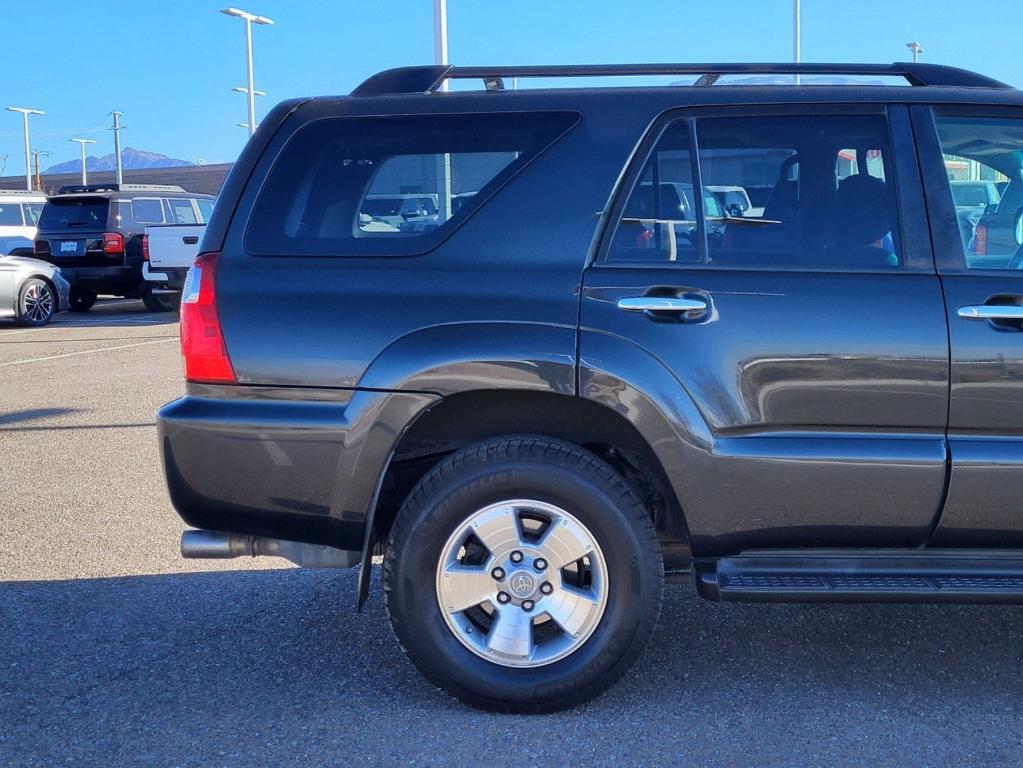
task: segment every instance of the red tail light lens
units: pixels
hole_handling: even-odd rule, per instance
[[[44,240],[35,240],[33,244],[33,250],[34,254],[49,254],[50,250],[48,241]]]
[[[103,250],[105,254],[120,255],[124,250],[124,240],[122,235],[118,233],[105,233],[103,236]]]
[[[142,257],[145,262],[150,262],[149,241],[149,234],[144,234],[142,241]]]
[[[978,224],[975,230],[974,241],[974,254],[984,256],[987,252],[988,228],[987,224]]]
[[[181,347],[184,358],[186,380],[191,382],[236,384],[237,382],[227,351],[216,305],[216,271],[219,258],[219,253],[205,253],[199,255],[188,272],[182,292],[180,326]]]

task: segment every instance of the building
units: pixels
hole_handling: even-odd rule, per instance
[[[232,166],[231,163],[214,164],[176,167],[123,170],[124,183],[143,184],[161,184],[178,185],[190,192],[214,195],[218,194]],[[79,184],[81,179],[79,172],[58,174],[42,174],[41,179],[42,190],[48,194],[54,194],[61,186],[69,184]],[[0,189],[25,189],[24,175],[0,177]],[[89,183],[113,183],[115,179],[115,171],[89,171],[88,176]]]

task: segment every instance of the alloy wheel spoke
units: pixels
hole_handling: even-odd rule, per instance
[[[460,612],[491,599],[495,592],[495,583],[486,567],[456,564],[447,567],[441,580],[441,595],[444,609],[450,612]]]
[[[517,510],[511,506],[496,508],[489,514],[474,523],[473,533],[493,555],[504,552],[520,544],[517,516]]]
[[[486,638],[488,650],[507,656],[525,659],[529,657],[533,649],[531,616],[517,607],[510,605],[501,609],[492,624]]]
[[[599,606],[600,600],[596,593],[580,590],[564,585],[552,594],[547,600],[544,607],[549,616],[569,635],[576,636],[586,624],[593,610]]]
[[[553,521],[540,543],[550,565],[554,568],[559,569],[584,557],[592,551],[592,545],[589,540],[588,534],[574,521],[567,518],[563,518]]]

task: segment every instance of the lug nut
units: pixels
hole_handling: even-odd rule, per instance
[[[534,562],[534,568],[538,571],[542,571],[546,569],[548,564],[546,560],[542,558],[537,558]]]
[[[499,567],[495,567],[492,571],[491,574],[494,579],[500,581],[505,578],[505,573],[503,569]]]
[[[512,552],[510,556],[510,560],[514,563],[520,563],[523,559],[523,554],[518,550]]]
[[[502,591],[498,593],[497,598],[498,602],[502,604],[506,604],[511,600],[510,595]]]
[[[525,611],[532,611],[535,605],[533,600],[524,600],[521,605],[522,609]]]
[[[551,594],[553,590],[553,585],[549,582],[544,582],[540,587],[540,591],[545,595]]]

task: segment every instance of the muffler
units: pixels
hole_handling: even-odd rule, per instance
[[[284,558],[297,565],[310,568],[347,568],[357,565],[361,558],[359,552],[339,549],[333,547],[247,535],[195,529],[183,531],[181,542],[181,553],[184,558],[213,559],[225,559],[241,557],[274,556]]]

